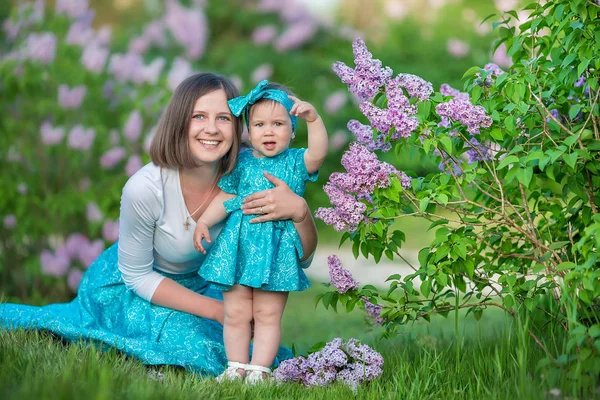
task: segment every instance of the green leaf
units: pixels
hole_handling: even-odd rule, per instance
[[[513,307],[515,303],[514,298],[511,294],[509,294],[503,299],[503,303],[505,307],[509,309]]]
[[[500,162],[500,163],[497,168],[497,170],[500,170],[506,167],[507,165],[512,164],[513,164],[519,161],[519,159],[517,156],[511,155],[506,157]]]
[[[581,62],[580,62],[578,66],[577,71],[578,76],[584,75],[583,74],[587,68],[590,62],[590,60],[586,58],[583,58]]]
[[[566,56],[561,64],[561,68],[563,68],[569,65],[577,56],[577,54],[573,53]]]
[[[428,231],[435,227],[439,225],[447,224],[449,221],[445,219],[440,219],[435,221],[429,226]]]
[[[572,153],[568,154],[563,154],[563,159],[567,165],[568,165],[573,169],[575,169],[575,166],[577,162],[578,156],[578,154],[576,153]]]
[[[452,154],[452,143],[451,139],[447,136],[442,136],[440,139],[440,141],[444,147],[446,151],[450,154]]]
[[[575,118],[581,110],[582,106],[581,104],[574,104],[569,110],[569,116],[571,120]]]
[[[479,321],[482,317],[483,313],[483,309],[479,308],[476,308],[473,312],[474,317],[476,321]]]
[[[464,263],[465,270],[469,278],[472,279],[474,275],[474,270],[475,266],[472,260],[466,260],[465,265]]]
[[[420,203],[420,212],[423,213],[426,211],[428,204],[429,206],[430,200],[430,199],[426,197],[426,198],[421,199],[419,205]]]
[[[526,188],[530,186],[529,185],[532,179],[533,175],[533,169],[530,167],[526,168],[520,168],[518,171],[516,176],[520,183],[521,182]]]
[[[464,260],[466,260],[467,254],[467,249],[465,244],[463,243],[458,243],[458,244],[454,246],[453,250],[455,251],[458,256]]]
[[[314,344],[308,349],[308,353],[314,353],[319,351],[325,347],[326,343],[326,342],[322,341],[324,342],[319,342]]]
[[[461,79],[465,79],[467,77],[474,75],[480,71],[480,67],[476,66],[472,66],[474,67],[469,68],[463,75]]]
[[[424,280],[421,284],[420,288],[421,292],[425,298],[428,298],[430,294],[431,288],[431,281],[427,280]]]
[[[576,264],[572,262],[562,262],[557,266],[557,270],[559,271],[570,270],[574,269],[576,266]]]

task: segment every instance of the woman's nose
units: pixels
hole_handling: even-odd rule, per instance
[[[208,119],[208,120],[205,126],[204,131],[209,134],[213,134],[218,133],[218,129],[217,127],[216,120],[212,119]]]

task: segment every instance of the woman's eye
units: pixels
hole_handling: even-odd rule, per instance
[[[204,119],[204,115],[200,114],[196,114],[198,115],[195,115],[191,118],[198,119]]]
[[[225,121],[229,121],[231,120],[230,117],[226,116],[223,116],[219,117],[219,120]]]

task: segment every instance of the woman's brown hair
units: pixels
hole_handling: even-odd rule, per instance
[[[194,168],[198,166],[191,154],[189,147],[189,129],[194,106],[198,98],[216,90],[224,90],[229,100],[240,95],[232,81],[226,77],[211,73],[199,73],[185,79],[176,89],[158,124],[157,130],[150,147],[150,156],[153,163],[158,166],[165,168]],[[234,118],[234,131],[232,147],[227,154],[223,157],[221,166],[224,173],[230,173],[237,161],[241,141],[242,125],[241,118]]]

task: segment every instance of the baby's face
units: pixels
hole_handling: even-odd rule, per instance
[[[289,147],[293,134],[291,120],[287,111],[283,105],[274,101],[266,101],[256,104],[251,108],[249,118],[249,139],[252,146],[261,156],[268,157],[273,157],[284,151]]]

